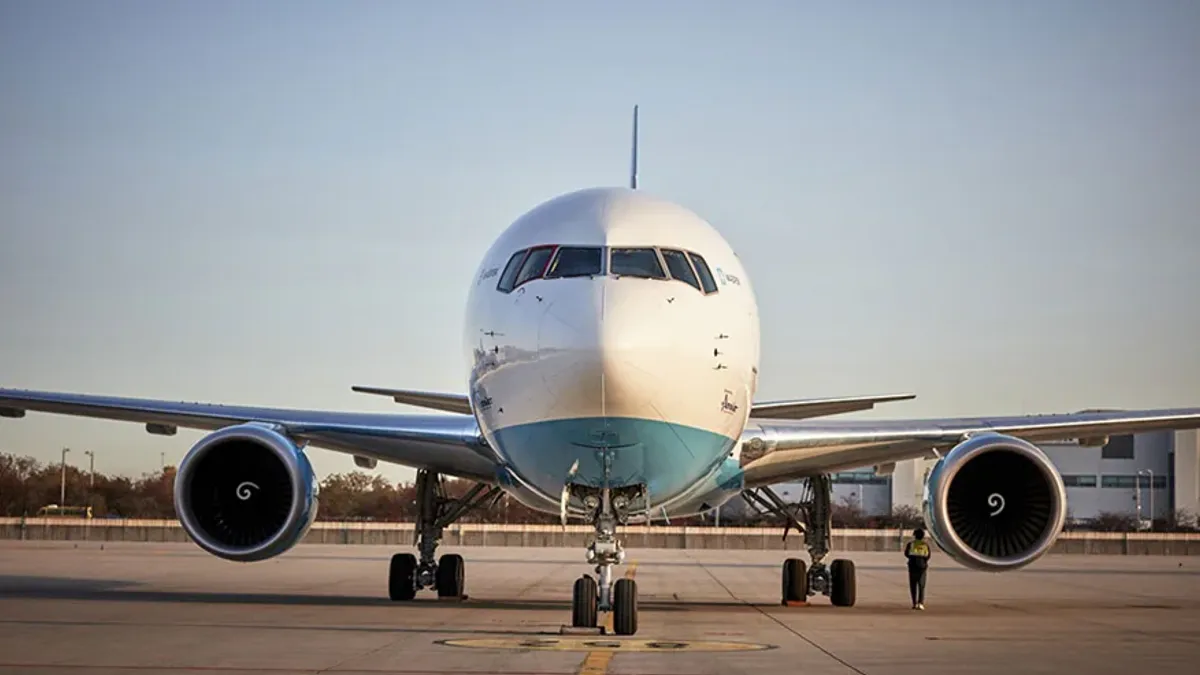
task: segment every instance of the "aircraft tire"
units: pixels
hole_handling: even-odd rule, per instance
[[[782,571],[782,593],[781,604],[786,605],[790,602],[806,602],[808,597],[808,578],[806,564],[802,560],[794,558],[784,560]]]
[[[597,627],[598,605],[598,588],[596,580],[589,576],[584,575],[575,581],[572,600],[572,626],[576,628],[593,628]]]
[[[463,557],[457,554],[445,554],[439,559],[435,580],[439,598],[462,598],[465,588],[465,567]]]
[[[388,584],[389,596],[392,601],[406,601],[414,599],[416,594],[415,577],[417,566],[417,561],[415,555],[408,553],[394,554],[390,563]]]
[[[614,632],[618,635],[635,635],[638,627],[637,586],[633,579],[624,578],[617,581],[613,588],[613,624]]]
[[[835,559],[830,566],[831,601],[834,606],[845,607],[853,606],[856,601],[856,573],[853,561],[843,559]]]

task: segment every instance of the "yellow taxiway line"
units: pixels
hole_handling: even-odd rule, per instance
[[[604,650],[606,651],[592,651],[588,653],[577,671],[577,675],[605,675],[615,652]],[[606,634],[612,632],[612,611],[605,613],[603,625]],[[636,573],[637,563],[632,561],[624,576],[628,579],[633,579]]]

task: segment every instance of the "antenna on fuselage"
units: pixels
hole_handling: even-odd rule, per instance
[[[635,105],[633,111],[632,151],[631,158],[630,185],[630,189],[637,189],[638,169],[638,106]]]

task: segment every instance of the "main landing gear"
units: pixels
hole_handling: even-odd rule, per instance
[[[473,509],[491,507],[503,494],[499,487],[477,484],[458,500],[448,496],[441,475],[431,471],[419,471],[416,479],[417,499],[417,515],[413,542],[418,547],[420,558],[411,553],[396,554],[391,559],[388,582],[389,596],[392,601],[406,601],[414,599],[417,591],[426,588],[435,588],[440,598],[463,598],[465,588],[464,558],[457,554],[445,554],[435,561],[435,553],[445,528]]]
[[[762,506],[767,512],[785,518],[784,540],[793,525],[804,534],[812,565],[807,568],[803,560],[795,558],[785,560],[782,570],[781,602],[785,605],[804,602],[818,593],[828,596],[834,606],[849,607],[856,603],[856,575],[853,561],[837,558],[827,567],[823,561],[831,549],[832,509],[832,481],[826,473],[805,480],[801,492],[801,498],[794,506],[790,506],[768,487],[743,492],[743,497],[755,510]]]
[[[613,582],[614,567],[624,561],[625,553],[616,535],[617,525],[626,523],[636,508],[644,508],[646,497],[644,486],[617,488],[595,488],[574,484],[568,487],[564,497],[564,518],[566,501],[571,495],[579,498],[595,528],[593,540],[588,544],[586,556],[589,563],[594,564],[598,579],[586,574],[575,581],[572,598],[572,624],[574,628],[593,629],[598,627],[598,616],[601,611],[611,611],[613,632],[619,635],[634,635],[638,628],[637,582],[631,578],[621,578]]]

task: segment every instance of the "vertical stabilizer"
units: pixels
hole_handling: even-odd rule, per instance
[[[637,189],[638,175],[638,106],[635,105],[633,111],[632,151],[631,158],[630,185],[630,189]]]

